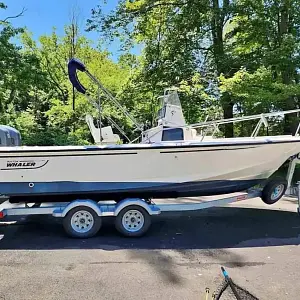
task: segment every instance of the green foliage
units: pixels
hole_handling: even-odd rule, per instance
[[[66,28],[66,35],[62,37],[58,37],[54,31],[51,36],[44,36],[40,38],[40,47],[36,46],[33,41],[26,35],[26,44],[28,51],[31,51],[40,57],[42,66],[47,75],[48,82],[52,88],[48,100],[48,108],[44,115],[47,121],[46,126],[52,131],[57,132],[61,132],[56,140],[57,144],[86,144],[91,142],[88,128],[85,121],[85,116],[87,112],[97,117],[97,112],[82,94],[75,93],[75,111],[73,106],[72,87],[69,81],[67,73],[67,62],[71,58],[70,51],[70,45],[68,35],[68,28]],[[122,84],[128,76],[128,69],[117,65],[110,60],[107,53],[96,50],[91,47],[89,41],[80,35],[76,42],[76,57],[83,61],[91,73],[92,73],[111,91],[115,94],[120,91]],[[91,93],[91,98],[97,99],[98,95],[94,84],[85,76],[79,75],[82,83],[88,88]],[[108,102],[103,102],[103,113],[110,114],[112,107]]]
[[[142,56],[131,83],[132,90],[137,91],[133,86],[142,86],[140,94],[146,95],[153,93],[153,100],[163,88],[174,86],[181,88],[183,105],[188,120],[193,122],[204,118],[206,110],[213,111],[211,115],[218,115],[222,108],[224,117],[229,118],[237,114],[251,114],[266,111],[298,108],[299,94],[298,88],[300,60],[299,52],[300,38],[299,30],[300,16],[300,1],[278,0],[203,0],[197,1],[181,0],[175,1],[153,0],[138,0],[134,1],[120,0],[116,9],[107,14],[103,13],[103,5],[99,5],[92,12],[91,18],[87,22],[88,30],[97,30],[105,38],[113,39],[122,37],[122,49],[127,49],[133,44],[141,42],[144,46]],[[155,100],[142,112],[148,117],[154,114]],[[286,131],[291,131],[292,125],[286,117]],[[228,128],[226,135],[231,136],[233,128]],[[195,77],[200,83],[200,89],[194,82]]]
[[[106,87],[116,94],[120,91],[129,74],[129,65],[130,57],[123,57],[122,63],[118,64],[112,62],[108,57],[108,53],[93,48],[88,40],[78,32],[78,28],[74,25],[66,26],[64,36],[58,36],[54,29],[51,35],[40,37],[38,42],[34,41],[30,33],[21,29],[15,29],[5,21],[0,32],[0,68],[5,71],[0,73],[0,122],[14,126],[21,132],[24,145],[55,145],[88,144],[93,142],[90,135],[88,127],[85,121],[85,114],[89,113],[97,117],[97,111],[83,96],[74,92],[68,78],[67,69],[67,62],[74,56],[82,60],[93,74],[103,82]],[[114,109],[111,104],[106,101],[103,107],[104,113],[118,119],[119,115]],[[88,78],[84,77],[82,81],[90,89],[92,98],[97,99],[97,91]],[[17,38],[21,39],[22,47],[16,45],[11,42],[11,38]]]
[[[230,78],[225,78],[224,76],[220,76],[220,91],[229,93],[231,97],[240,108],[242,108],[243,113],[248,114],[255,114],[277,110],[282,110],[285,105],[284,99],[291,97],[300,97],[300,85],[294,83],[287,85],[282,83],[281,80],[274,80],[272,68],[259,67],[254,73],[250,73],[244,68],[234,74],[234,76]]]
[[[158,98],[166,88],[174,87],[178,89],[186,120],[190,123],[211,119],[298,108],[300,93],[299,84],[300,54],[300,0],[198,0],[119,0],[117,7],[107,14],[103,8],[104,2],[93,9],[91,17],[87,21],[87,30],[97,30],[101,39],[112,40],[116,39],[120,42],[122,53],[117,64],[111,60],[108,53],[95,48],[79,31],[76,23],[66,26],[64,35],[60,36],[53,30],[52,34],[40,37],[37,43],[25,29],[14,28],[5,17],[0,23],[0,122],[14,126],[21,131],[24,143],[30,145],[60,145],[93,143],[84,117],[88,113],[97,118],[98,112],[83,96],[74,91],[68,79],[67,61],[74,56],[83,61],[88,68],[134,116],[140,122],[155,125],[158,106]],[[130,138],[136,137],[131,123],[100,93],[104,118],[103,125],[109,124],[104,116],[109,116],[119,124]],[[225,136],[250,134],[254,127],[252,123],[243,127],[238,124],[234,129],[229,127],[224,129]],[[289,116],[281,124],[278,120],[271,126],[274,133],[290,132],[294,126]],[[92,98],[98,99],[98,90],[85,75],[79,74],[80,79],[89,90]],[[131,46],[144,46],[140,56],[130,55]],[[11,41],[20,37],[21,47]],[[0,9],[5,9],[6,5],[0,1]]]

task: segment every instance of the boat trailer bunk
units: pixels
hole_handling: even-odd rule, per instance
[[[267,204],[275,204],[284,194],[287,187],[287,181],[280,178],[275,178],[266,185],[263,190],[256,189],[241,193],[224,196],[220,199],[193,203],[156,204],[154,201],[137,198],[131,198],[125,199],[117,203],[113,201],[101,202],[98,203],[92,200],[77,200],[67,203],[57,203],[29,204],[27,203],[14,205],[8,208],[3,208],[0,212],[0,219],[9,216],[50,215],[63,219],[63,226],[67,234],[72,237],[81,238],[88,238],[94,236],[99,230],[102,224],[102,217],[115,217],[115,227],[122,235],[130,237],[136,237],[144,235],[148,230],[151,224],[151,217],[164,212],[177,212],[201,210],[213,207],[223,206],[232,203],[259,197]],[[298,197],[298,211],[300,214],[300,194]]]

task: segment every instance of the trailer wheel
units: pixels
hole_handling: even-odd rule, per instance
[[[269,205],[275,204],[278,201],[283,197],[287,188],[287,181],[284,179],[280,178],[276,178],[267,183],[262,192],[262,198],[263,202]]]
[[[66,232],[69,236],[76,238],[89,238],[93,236],[98,232],[100,228],[102,223],[101,219],[94,210],[88,207],[84,206],[80,206],[70,210],[64,218],[63,221],[63,225]]]
[[[115,222],[115,226],[118,231],[123,235],[129,237],[139,237],[145,234],[148,230],[151,224],[151,217],[147,211],[143,207],[136,205],[131,205],[122,209],[117,216]]]

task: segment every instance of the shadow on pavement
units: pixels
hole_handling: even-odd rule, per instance
[[[39,250],[62,249],[102,249],[106,250],[129,249],[175,249],[179,250],[198,249],[213,249],[253,247],[267,247],[285,245],[300,245],[300,219],[297,213],[281,211],[258,209],[225,207],[227,208],[213,208],[205,210],[181,213],[165,213],[153,219],[152,226],[147,235],[141,238],[126,238],[119,235],[114,227],[113,220],[105,218],[103,226],[96,237],[84,240],[68,238],[65,234],[59,219],[48,216],[33,216],[21,219],[15,224],[0,223],[0,250],[9,249],[35,249]]]

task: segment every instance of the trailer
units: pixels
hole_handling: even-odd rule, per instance
[[[152,200],[136,198],[130,198],[124,199],[117,203],[109,201],[105,202],[96,202],[92,200],[83,200],[79,199],[68,203],[57,203],[51,204],[47,203],[41,204],[31,204],[27,203],[14,205],[8,208],[3,208],[0,212],[0,219],[9,216],[50,215],[63,219],[63,226],[66,232],[70,237],[81,238],[90,238],[97,234],[101,227],[103,217],[115,217],[115,228],[123,235],[129,237],[139,237],[145,234],[148,230],[151,224],[151,217],[166,212],[178,212],[199,210],[226,205],[232,203],[260,197],[265,203],[270,204],[276,203],[284,194],[287,187],[287,181],[280,178],[275,178],[266,185],[262,190],[258,189],[250,190],[243,193],[239,193],[225,196],[219,199],[195,203],[185,203],[157,204]],[[300,211],[300,195],[298,195],[298,214]]]

